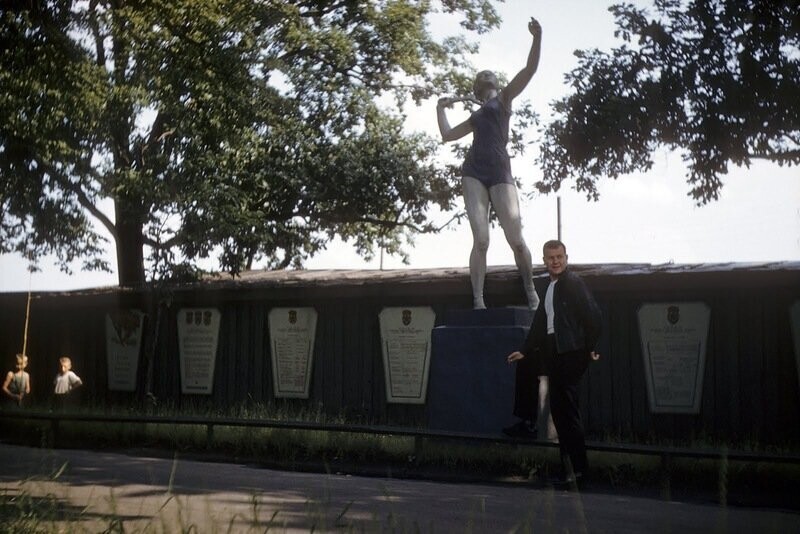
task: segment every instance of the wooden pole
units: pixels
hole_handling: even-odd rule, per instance
[[[30,314],[31,292],[32,271],[30,271],[29,282],[29,287],[27,299],[26,310],[26,315],[25,320],[23,340],[22,355],[26,357],[28,330]]]

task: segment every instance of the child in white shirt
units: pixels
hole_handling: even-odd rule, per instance
[[[82,382],[79,376],[71,370],[72,366],[71,360],[68,356],[59,358],[59,366],[60,370],[54,381],[54,391],[57,406],[63,407],[69,393],[81,386]]]

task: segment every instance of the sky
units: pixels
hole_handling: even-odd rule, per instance
[[[558,194],[561,205],[561,235],[568,248],[570,263],[698,263],[800,261],[800,169],[757,161],[748,168],[731,167],[724,179],[720,200],[698,207],[688,193],[685,167],[679,154],[662,151],[655,154],[653,170],[599,181],[600,201],[589,201],[566,183]],[[576,65],[573,50],[592,48],[608,49],[621,43],[613,37],[614,22],[605,0],[508,0],[497,7],[503,21],[500,29],[480,38],[481,50],[471,61],[477,70],[492,69],[512,77],[525,63],[531,40],[526,23],[534,15],[543,27],[542,55],[538,71],[518,101],[529,100],[546,123],[550,103],[568,93],[563,75]],[[525,237],[538,269],[541,243],[557,236],[557,196],[533,193],[533,184],[542,176],[534,161],[538,148],[534,145],[523,155],[512,159],[512,171],[521,179],[520,200]],[[61,273],[47,257],[40,262],[41,271],[29,274],[26,261],[15,255],[0,255],[0,292],[36,290],[64,290],[116,285],[116,273]],[[467,267],[472,240],[466,219],[462,224],[435,235],[418,236],[409,251],[410,265],[404,265],[399,257],[384,256],[383,269],[406,268]],[[368,262],[354,253],[351,245],[334,240],[325,251],[306,262],[307,269],[379,269],[380,257]],[[438,138],[434,99],[417,109],[407,108],[406,128]],[[492,229],[488,265],[514,265],[513,255],[498,226]],[[438,36],[458,30],[452,20],[439,16],[431,20],[431,30]],[[467,118],[457,107],[448,111],[451,125]],[[107,256],[113,266],[115,253],[110,241]],[[634,4],[651,5],[648,1],[639,0]],[[445,146],[442,158],[450,153]]]

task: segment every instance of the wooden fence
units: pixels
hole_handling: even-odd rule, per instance
[[[145,290],[111,289],[33,295],[28,341],[34,405],[44,406],[48,403],[59,355],[69,355],[85,383],[83,402],[95,405],[139,405],[150,392],[157,401],[191,413],[201,407],[229,407],[271,402],[290,411],[344,415],[348,421],[370,424],[425,427],[427,407],[386,403],[378,314],[385,306],[432,306],[440,325],[449,310],[470,306],[469,281],[466,268],[398,271],[320,271],[248,273],[238,280],[210,280],[196,285],[150,288]],[[603,310],[605,325],[600,347],[603,358],[591,366],[582,388],[582,410],[589,433],[596,438],[611,435],[649,437],[757,440],[761,443],[795,443],[800,436],[800,391],[788,309],[800,298],[800,262],[769,265],[704,265],[682,266],[616,265],[574,266],[592,288]],[[649,408],[637,322],[637,309],[645,302],[703,301],[712,309],[701,408],[699,415],[653,414]],[[274,399],[267,314],[272,307],[315,307],[318,316],[310,399]],[[181,395],[178,354],[177,313],[182,307],[216,307],[222,316],[212,395]],[[138,308],[147,314],[136,393],[108,391],[104,317],[111,311]],[[0,346],[9,370],[22,346],[26,293],[0,294]],[[522,305],[525,300],[514,268],[491,268],[487,281],[487,300],[491,306]]]

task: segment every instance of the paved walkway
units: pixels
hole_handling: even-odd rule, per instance
[[[0,494],[6,518],[11,507],[22,501],[57,511],[53,531],[67,524],[96,533],[109,527],[115,518],[122,522],[125,532],[186,532],[193,526],[197,532],[455,532],[562,532],[683,533],[694,532],[800,532],[800,513],[790,511],[672,502],[651,498],[584,492],[571,492],[517,485],[449,483],[338,475],[287,472],[233,464],[145,457],[115,453],[80,450],[47,450],[0,444],[4,467],[0,475]]]

